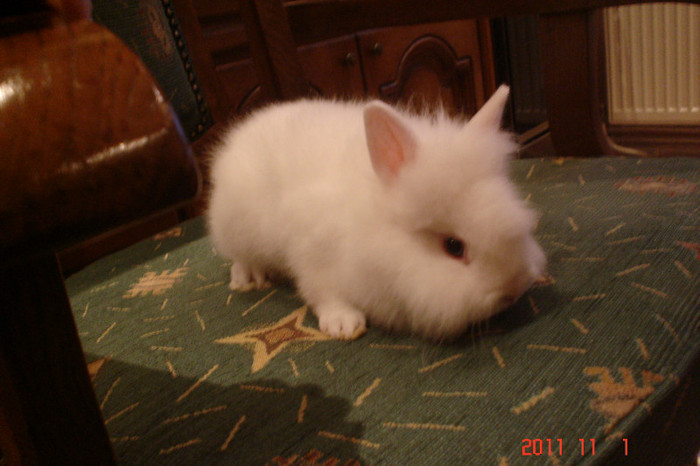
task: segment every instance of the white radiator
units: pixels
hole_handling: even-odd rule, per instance
[[[605,9],[605,17],[608,89],[608,114],[610,122],[616,124],[700,124],[700,5],[664,3],[649,4],[618,7]]]

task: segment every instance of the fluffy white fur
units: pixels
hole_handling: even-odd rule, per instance
[[[366,320],[386,328],[411,331],[432,338],[456,337],[470,324],[488,317],[518,298],[544,270],[545,256],[532,236],[536,215],[521,201],[507,176],[508,159],[516,147],[510,136],[498,129],[509,90],[503,85],[469,122],[453,120],[442,114],[415,116],[397,110],[377,101],[359,104],[309,99],[276,105],[258,111],[230,130],[213,153],[212,192],[208,215],[211,238],[220,255],[233,261],[230,287],[241,290],[266,287],[271,274],[289,275],[318,317],[321,330],[337,338],[355,338],[365,330]],[[459,237],[468,245],[464,260],[449,257],[442,246],[445,236]]]

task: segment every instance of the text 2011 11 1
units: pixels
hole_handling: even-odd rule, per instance
[[[522,449],[521,447],[522,456],[542,456],[540,455],[552,456],[556,455],[563,456],[564,452],[563,439],[537,438],[526,438],[522,440]],[[580,452],[581,456],[595,455],[595,449],[596,443],[595,439],[586,439],[580,438],[579,441]],[[624,455],[628,456],[628,439],[622,438],[624,450]]]

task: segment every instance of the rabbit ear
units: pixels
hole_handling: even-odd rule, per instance
[[[498,129],[500,128],[504,110],[509,94],[509,87],[506,85],[501,85],[491,97],[471,119],[470,118],[469,124],[491,129]]]
[[[364,110],[364,124],[368,148],[373,167],[378,176],[385,182],[390,182],[397,177],[404,164],[412,162],[415,158],[416,146],[416,139],[414,134],[406,125],[401,115],[387,105],[378,101],[368,103]]]

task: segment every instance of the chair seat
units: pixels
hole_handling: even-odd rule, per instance
[[[700,159],[595,159],[516,160],[511,170],[522,192],[542,213],[536,233],[548,256],[548,275],[510,309],[480,325],[456,342],[435,345],[411,336],[387,334],[375,328],[354,342],[331,341],[318,332],[316,320],[289,286],[245,293],[228,290],[229,265],[214,254],[202,219],[191,220],[100,261],[66,280],[75,316],[107,428],[120,464],[284,464],[338,460],[338,464],[543,464],[550,454],[552,464],[602,463],[687,464],[698,449],[700,327],[700,217]]]

